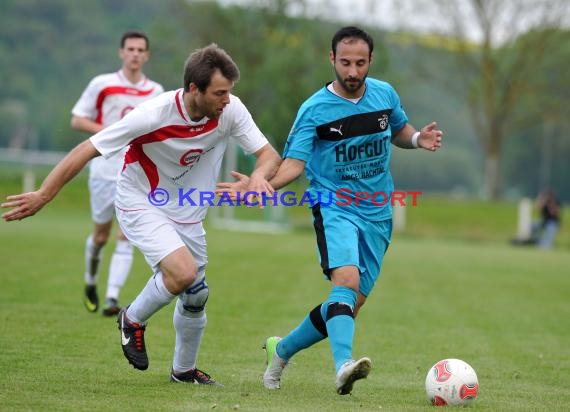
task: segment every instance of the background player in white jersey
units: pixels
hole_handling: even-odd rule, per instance
[[[322,272],[331,282],[331,291],[324,301],[311,310],[298,326],[283,338],[271,337],[266,340],[267,367],[263,377],[264,386],[269,389],[279,389],[283,370],[290,358],[300,351],[328,337],[335,366],[337,393],[343,395],[351,393],[355,380],[367,377],[373,363],[366,356],[354,361],[352,354],[355,317],[371,292],[379,276],[384,255],[390,243],[392,224],[392,202],[372,197],[375,192],[391,195],[395,192],[390,170],[391,145],[409,149],[420,147],[433,152],[441,147],[442,134],[434,121],[419,131],[410,125],[396,92],[388,83],[367,77],[372,59],[373,40],[367,33],[356,27],[344,27],[333,36],[329,58],[337,78],[317,91],[301,105],[287,141],[283,156],[284,160],[275,176],[270,182],[276,190],[296,179],[304,170],[309,181],[309,195],[316,201],[322,193],[326,199],[328,191],[333,197],[328,204],[315,202],[312,211]],[[219,184],[220,192],[231,192],[247,183],[247,176],[236,173],[239,182]]]
[[[152,315],[178,297],[174,311],[173,320],[176,336],[171,376],[172,382],[186,382],[216,385],[216,381],[195,366],[206,322],[205,307],[209,294],[205,271],[207,260],[205,234],[202,223],[207,211],[207,203],[200,202],[201,194],[213,194],[228,140],[233,138],[248,153],[257,157],[255,168],[250,177],[248,188],[252,192],[273,194],[273,190],[268,181],[275,173],[281,161],[280,157],[258,128],[244,104],[230,92],[239,77],[239,69],[228,54],[213,44],[191,54],[185,65],[183,89],[167,92],[138,106],[118,122],[104,129],[76,147],[51,171],[37,191],[11,196],[0,206],[13,209],[1,215],[6,221],[19,220],[33,215],[56,196],[60,189],[82,169],[89,160],[101,154],[108,158],[128,146],[124,168],[118,179],[116,205],[118,221],[127,237],[142,253],[155,273],[129,307],[121,309],[118,318],[123,354],[136,369],[145,370],[149,364],[144,338],[146,323]]]
[[[162,86],[143,75],[143,67],[149,58],[149,40],[144,33],[137,31],[128,31],[122,35],[118,52],[123,65],[119,71],[100,75],[91,80],[72,110],[71,126],[75,129],[92,135],[123,118],[129,111],[142,102],[158,95],[164,91]],[[96,287],[100,262],[103,248],[108,241],[115,212],[114,204],[116,181],[123,162],[124,151],[108,159],[99,156],[90,162],[89,179],[89,186],[91,213],[94,224],[93,232],[88,236],[85,247],[85,289],[84,304],[88,311],[95,312],[99,309],[99,299]],[[133,248],[120,229],[117,229],[116,247],[111,258],[109,270],[103,315],[108,316],[117,315],[120,309],[118,302],[120,290],[127,279],[133,260]]]

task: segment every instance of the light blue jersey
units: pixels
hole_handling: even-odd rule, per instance
[[[361,99],[356,103],[336,95],[324,87],[306,100],[300,108],[286,144],[283,157],[297,159],[306,162],[305,172],[310,183],[309,194],[314,203],[320,203],[322,207],[341,208],[342,211],[358,215],[368,220],[377,221],[391,218],[392,211],[390,199],[394,186],[389,167],[391,155],[391,137],[403,128],[408,120],[395,90],[388,83],[374,79],[367,78],[365,82],[366,89]]]

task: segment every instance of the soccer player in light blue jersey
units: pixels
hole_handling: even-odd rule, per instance
[[[391,201],[385,199],[395,192],[389,167],[392,145],[407,149],[422,148],[433,152],[440,148],[443,134],[434,121],[418,131],[409,124],[398,95],[392,86],[385,82],[367,77],[373,55],[373,40],[367,33],[356,27],[344,27],[334,35],[329,57],[337,78],[319,90],[304,102],[300,108],[286,144],[283,156],[284,160],[277,173],[270,182],[276,190],[295,180],[304,170],[310,183],[309,190],[312,199],[326,198],[328,203],[315,203],[312,207],[313,219],[322,270],[333,286],[329,295],[311,311],[299,325],[283,338],[271,337],[266,340],[267,368],[262,379],[267,389],[279,389],[283,370],[293,355],[328,337],[336,369],[336,391],[342,395],[350,393],[356,380],[366,378],[372,366],[371,360],[366,357],[354,360],[352,350],[356,315],[370,294],[379,275],[384,255],[390,243],[392,228],[392,214]],[[237,182],[219,184],[219,191],[236,191],[244,186],[248,177],[235,172]]]

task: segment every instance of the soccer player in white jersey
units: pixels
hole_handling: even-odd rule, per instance
[[[92,79],[73,108],[71,123],[72,128],[92,135],[123,118],[127,113],[140,103],[158,95],[164,91],[162,86],[143,75],[143,67],[149,58],[149,40],[144,33],[137,31],[128,31],[122,35],[118,54],[123,64],[119,71],[100,75]],[[84,304],[88,311],[95,312],[99,309],[99,297],[96,289],[99,265],[103,248],[108,241],[115,213],[114,203],[116,182],[123,161],[124,151],[108,159],[99,156],[90,162],[89,179],[89,186],[91,213],[94,224],[93,232],[87,238],[85,248],[85,270],[84,274],[85,286]],[[116,316],[120,309],[118,302],[120,291],[125,283],[131,268],[133,259],[133,248],[120,229],[117,229],[116,245],[110,263],[103,316]]]
[[[140,249],[154,272],[147,284],[131,304],[120,311],[118,318],[123,354],[136,369],[146,370],[149,363],[144,340],[145,325],[151,316],[176,298],[173,320],[176,335],[171,381],[217,385],[216,380],[195,366],[206,322],[205,307],[209,294],[205,271],[207,260],[205,234],[202,223],[207,211],[208,202],[201,202],[213,195],[227,143],[232,138],[246,151],[257,157],[255,169],[250,177],[248,191],[273,194],[273,189],[268,181],[275,173],[281,161],[280,157],[258,128],[244,104],[230,92],[239,77],[239,69],[228,54],[214,43],[191,54],[185,64],[183,88],[165,93],[136,107],[121,120],[102,130],[73,149],[50,173],[37,191],[11,196],[0,206],[13,209],[1,215],[6,221],[19,220],[33,215],[55,197],[64,184],[74,177],[89,160],[99,155],[109,157],[129,146],[117,185],[116,208],[119,225],[131,243]]]

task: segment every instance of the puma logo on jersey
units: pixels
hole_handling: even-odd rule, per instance
[[[333,127],[330,127],[330,132],[335,132],[342,136],[343,136],[342,129],[341,131],[342,127],[342,124],[341,124],[338,129]]]

